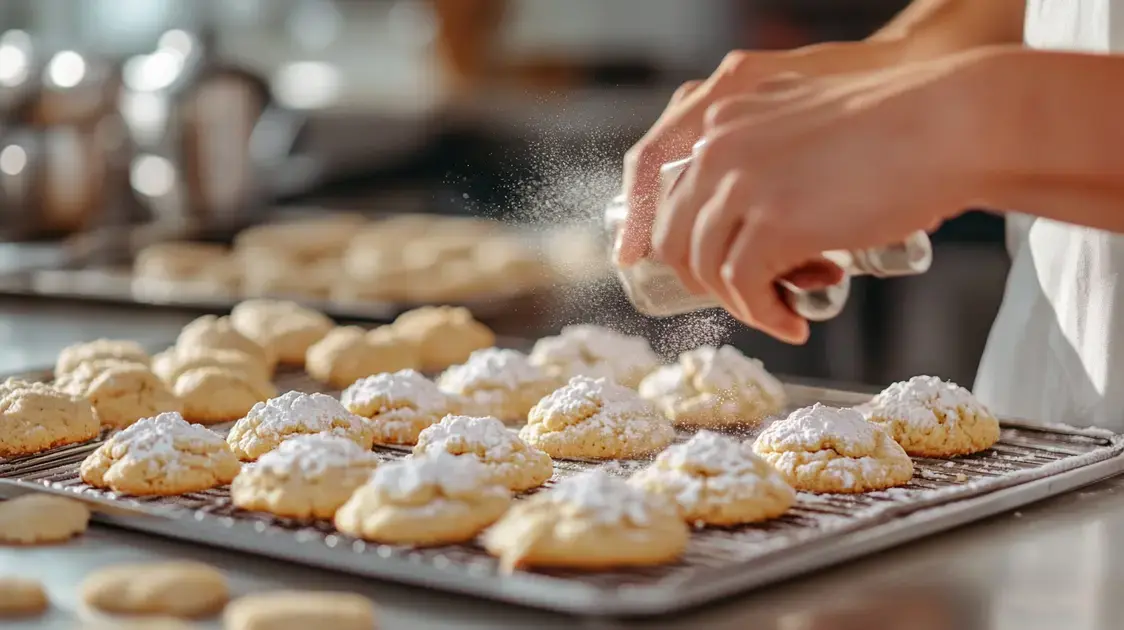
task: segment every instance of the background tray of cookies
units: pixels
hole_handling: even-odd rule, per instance
[[[562,284],[580,282],[605,270],[592,268],[605,256],[588,230],[537,230],[483,219],[427,214],[370,215],[292,210],[273,221],[242,230],[228,242],[172,240],[136,232],[92,247],[78,260],[23,271],[18,278],[0,285],[0,293],[191,308],[206,311],[227,311],[239,300],[252,297],[275,297],[295,300],[338,318],[361,320],[388,320],[409,309],[431,303],[464,305],[481,318],[509,312]]]
[[[508,574],[477,544],[421,549],[370,543],[337,532],[329,522],[288,520],[233,508],[227,487],[170,498],[134,498],[94,489],[78,479],[78,465],[101,441],[63,447],[47,453],[0,461],[0,494],[9,497],[28,492],[48,492],[80,497],[94,508],[96,520],[111,525],[355,574],[580,615],[601,616],[655,615],[691,607],[871,553],[1068,491],[1124,471],[1124,435],[1061,426],[1037,427],[1015,421],[1003,421],[1000,441],[983,453],[946,460],[916,458],[913,481],[900,488],[857,495],[818,495],[800,492],[795,506],[782,518],[749,527],[695,529],[683,559],[673,564],[643,569],[602,572],[519,570]],[[787,384],[792,409],[815,402],[846,407],[867,401],[870,394]],[[579,472],[597,468],[624,477],[646,465],[646,461],[597,462],[556,460],[552,483]],[[275,380],[279,390],[326,391],[302,371],[279,371]],[[408,450],[380,447],[376,449],[386,460],[404,457]]]

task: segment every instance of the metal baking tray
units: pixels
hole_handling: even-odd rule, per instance
[[[52,492],[82,499],[94,508],[94,520],[115,526],[365,576],[578,615],[608,617],[656,615],[689,608],[901,544],[1080,487],[1124,471],[1124,435],[1061,426],[1038,427],[1015,421],[1006,421],[999,444],[984,453],[946,460],[916,458],[914,480],[900,488],[854,496],[800,493],[796,506],[780,519],[759,525],[695,530],[683,559],[673,564],[651,568],[592,573],[573,571],[518,571],[508,575],[476,544],[420,549],[369,543],[336,532],[329,523],[286,520],[233,508],[226,488],[168,498],[132,498],[90,488],[77,479],[78,465],[99,443],[66,446],[44,454],[0,461],[0,495],[9,497],[30,492]],[[794,407],[817,402],[850,406],[867,400],[868,394],[801,385],[787,385]],[[554,480],[597,467],[623,477],[647,464],[643,461],[602,463],[556,459]],[[301,372],[279,374],[279,389],[326,391]],[[406,450],[383,448],[377,450],[388,459],[405,456]]]

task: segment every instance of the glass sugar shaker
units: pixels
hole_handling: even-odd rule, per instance
[[[824,288],[807,291],[783,279],[777,283],[787,303],[794,312],[810,321],[824,321],[834,318],[842,311],[849,297],[851,276],[867,275],[880,278],[916,275],[926,272],[930,267],[933,255],[931,242],[926,232],[918,231],[902,242],[886,246],[853,251],[839,250],[824,252],[823,256],[844,270],[842,281]],[[654,317],[667,317],[720,306],[710,295],[696,295],[689,292],[670,267],[649,257],[629,267],[617,267],[617,273],[628,298],[640,313]],[[610,201],[604,212],[604,226],[611,245],[610,257],[615,262],[623,226],[629,210],[623,194]],[[660,174],[660,200],[666,199],[673,185],[691,164],[693,156],[663,165]],[[703,144],[701,140],[693,149],[696,153]]]

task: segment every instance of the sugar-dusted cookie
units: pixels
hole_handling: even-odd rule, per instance
[[[669,421],[650,403],[631,390],[604,378],[595,379],[576,375],[567,384],[541,400],[530,412],[528,422],[520,431],[520,436],[529,444],[556,458],[625,459],[646,455],[660,450],[672,442],[675,432]]]
[[[541,399],[562,384],[558,379],[547,374],[538,367],[531,364],[523,353],[511,349],[488,348],[473,352],[465,363],[448,368],[437,380],[438,386],[444,391],[462,399],[462,412],[478,416],[491,416],[513,424],[524,425],[530,409]]]
[[[55,372],[56,377],[72,372],[80,365],[89,361],[111,359],[148,366],[150,361],[149,355],[139,343],[129,340],[98,339],[93,341],[75,344],[64,348],[60,353],[56,361]]]
[[[223,614],[224,627],[228,630],[307,630],[317,628],[336,630],[374,630],[376,621],[376,609],[369,599],[356,594],[339,592],[287,591],[274,591],[243,596],[227,606]]]
[[[36,616],[46,612],[50,605],[46,592],[41,584],[37,581],[18,577],[0,576],[0,619],[10,619]]]
[[[825,493],[859,493],[906,484],[912,478],[913,464],[905,451],[884,431],[876,425],[867,421],[855,409],[841,409],[817,404],[795,411],[783,420],[775,422],[759,435],[754,444],[754,451],[771,464],[797,489]]]
[[[795,501],[795,491],[772,466],[754,453],[751,444],[708,431],[701,431],[685,443],[671,446],[660,454],[652,465],[634,474],[630,482],[650,492],[661,494],[679,505],[685,519],[690,523],[726,526],[763,521],[783,515]]]
[[[523,567],[565,567],[589,570],[664,564],[676,560],[685,549],[689,536],[688,528],[674,503],[663,495],[651,493],[600,471],[593,471],[563,480],[551,490],[537,494],[518,503],[483,536],[484,547],[508,568]]]
[[[320,434],[338,435],[354,442],[366,450],[370,450],[372,443],[372,430],[370,424],[363,418],[349,411],[336,398],[318,393],[309,394],[291,391],[282,395],[254,405],[243,419],[238,420],[227,435],[227,441],[234,453],[242,460],[251,461],[277,448],[285,440],[299,435]]]
[[[636,388],[644,377],[658,367],[659,360],[646,340],[641,337],[625,335],[596,325],[574,325],[563,328],[560,335],[541,339],[534,346],[530,354],[530,361],[559,378],[566,379],[579,375],[595,378],[605,377],[629,388]]]
[[[240,464],[220,435],[200,425],[188,423],[179,413],[164,413],[154,417],[142,419],[109,439],[83,461],[79,470],[82,480],[93,486],[131,495],[175,495],[205,490],[230,483],[238,473]]]
[[[334,523],[341,532],[375,542],[421,546],[433,546],[465,542],[496,521],[508,508],[511,497],[508,489],[489,480],[489,474],[485,466],[474,458],[458,457],[445,453],[435,453],[429,457],[400,460],[379,467],[367,483],[360,487],[336,513]]]
[[[265,347],[272,348],[280,363],[303,366],[308,348],[326,336],[335,326],[331,318],[315,310],[290,301],[256,299],[244,301],[234,307],[230,316],[233,327],[241,333]]]
[[[282,517],[302,519],[315,518],[330,519],[356,488],[364,483],[379,463],[378,456],[347,438],[326,434],[313,434],[294,437],[284,441],[277,449],[263,455],[255,465],[245,467],[231,485],[231,497],[235,505],[243,509],[266,512]]]
[[[905,381],[892,384],[868,403],[856,408],[869,420],[883,428],[911,455],[926,457],[947,457],[978,452],[990,448],[1000,437],[1000,425],[994,415],[965,388],[932,376],[917,376]]]
[[[489,479],[518,492],[537,487],[549,480],[553,474],[553,464],[549,455],[531,447],[521,440],[515,432],[507,429],[501,421],[492,417],[450,416],[422,431],[413,452],[414,457],[423,457],[440,452],[475,458],[487,467]]]
[[[237,420],[245,416],[255,404],[262,402],[276,395],[276,390],[272,383],[251,373],[242,373],[219,367],[202,367],[183,372],[175,382],[173,393],[182,400],[184,417],[190,422],[202,424],[212,424]]]
[[[420,362],[417,347],[413,343],[383,332],[365,330],[354,326],[336,327],[322,339],[309,348],[306,357],[306,370],[314,378],[340,390],[365,377],[385,372],[417,368]]]
[[[413,343],[419,350],[422,370],[435,371],[466,361],[473,351],[494,346],[496,336],[491,329],[474,319],[470,311],[462,307],[437,307],[423,307],[401,314],[393,324],[395,334]]]
[[[25,545],[48,544],[66,541],[86,531],[90,515],[89,511],[83,503],[74,500],[47,494],[34,494],[22,496],[0,503],[0,545]]]
[[[673,423],[680,426],[715,427],[756,424],[768,416],[782,411],[786,403],[784,386],[764,368],[760,361],[747,357],[731,345],[718,348],[704,346],[681,354],[677,363],[661,367],[650,374],[640,383],[639,390],[641,396],[655,403]]]
[[[435,384],[415,370],[401,370],[396,372],[379,374],[362,379],[349,386],[341,395],[341,402],[350,411],[370,420],[375,444],[404,445],[415,445],[421,431],[437,422],[454,410],[450,400]]]
[[[107,362],[86,362],[56,380],[54,386],[67,394],[85,399],[91,403],[102,426],[113,428],[123,428],[142,418],[150,417],[166,412],[179,412],[182,408],[182,403],[148,367],[135,363],[111,361]]]
[[[154,563],[120,564],[100,569],[88,575],[82,583],[81,590],[83,601],[92,608],[111,614],[179,617],[190,618],[210,616],[222,610],[229,599],[229,588],[225,576],[219,571],[203,563],[186,561]]]
[[[207,348],[239,351],[256,359],[264,366],[268,373],[272,374],[278,359],[272,347],[265,347],[236,330],[229,317],[219,317],[212,315],[204,315],[187,324],[181,331],[176,342],[177,348]]]
[[[0,457],[11,457],[37,453],[54,447],[86,441],[97,437],[100,430],[100,424],[89,401],[63,392],[51,386],[14,379],[9,379],[0,384]]]
[[[152,371],[172,388],[180,375],[187,371],[204,367],[215,367],[222,368],[250,376],[258,380],[270,381],[271,374],[264,364],[257,358],[236,350],[196,347],[172,347],[153,356]]]

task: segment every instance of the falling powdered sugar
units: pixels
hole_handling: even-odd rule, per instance
[[[298,436],[285,441],[275,450],[265,454],[258,461],[256,466],[278,474],[285,474],[292,470],[296,469],[309,476],[317,476],[332,468],[363,467],[372,467],[379,461],[376,455],[345,438],[328,434],[311,434]]]
[[[706,345],[684,353],[680,356],[680,363],[701,392],[736,391],[754,387],[772,401],[785,400],[785,390],[780,381],[767,371],[761,361],[746,356],[735,348],[729,345],[718,348]]]

